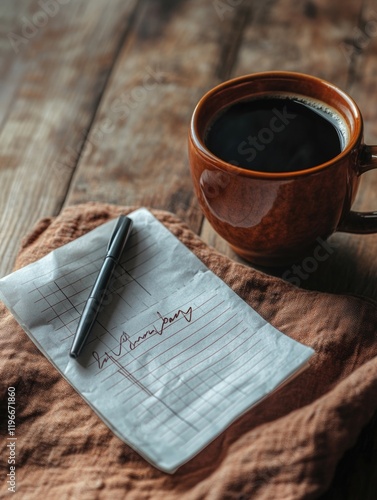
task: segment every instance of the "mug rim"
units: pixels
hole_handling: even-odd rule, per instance
[[[312,174],[323,170],[329,168],[340,161],[352,152],[363,134],[363,119],[359,108],[354,99],[348,94],[335,85],[321,78],[303,73],[287,71],[264,71],[241,76],[228,80],[217,85],[205,93],[197,104],[193,112],[190,125],[190,133],[191,139],[199,153],[212,162],[216,167],[238,175],[269,179],[281,179],[294,178]],[[277,78],[303,80],[328,88],[343,98],[352,114],[355,126],[355,131],[349,130],[350,136],[347,145],[338,155],[323,163],[307,169],[288,172],[263,172],[255,170],[243,168],[229,163],[215,155],[208,149],[199,135],[198,130],[199,117],[202,110],[206,105],[207,101],[218,92],[229,87],[255,80],[270,79]],[[229,105],[240,101],[234,100]],[[334,109],[339,113],[341,111]]]

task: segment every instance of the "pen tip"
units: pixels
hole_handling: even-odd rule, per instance
[[[74,359],[76,359],[78,356],[76,353],[71,351],[70,353],[70,357]]]

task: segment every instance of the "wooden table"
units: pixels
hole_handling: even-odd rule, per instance
[[[366,143],[377,143],[377,4],[375,0],[308,0],[300,3],[290,0],[190,0],[1,0],[0,12],[1,86],[0,131],[0,277],[10,272],[21,238],[39,218],[58,214],[63,207],[91,200],[128,205],[134,204],[166,209],[176,213],[210,244],[237,259],[203,218],[193,194],[186,152],[187,127],[194,106],[203,93],[216,84],[231,77],[258,71],[277,69],[305,72],[330,80],[352,94],[364,114]],[[358,295],[377,301],[377,235],[364,236],[336,234],[330,240],[336,251],[299,285],[305,288]],[[339,465],[330,491],[323,498],[340,499],[375,499],[377,489],[377,415]],[[377,170],[364,174],[355,208],[359,210],[377,210]],[[275,274],[283,274],[285,270],[274,270]]]

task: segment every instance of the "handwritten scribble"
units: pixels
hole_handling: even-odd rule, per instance
[[[191,322],[192,316],[192,307],[191,307],[185,312],[180,309],[171,317],[163,317],[158,311],[157,314],[161,321],[160,328],[153,325],[153,329],[146,331],[143,335],[138,337],[137,340],[132,342],[129,338],[129,346],[130,350],[133,350],[150,337],[156,334],[161,335],[163,334],[165,327],[171,324],[182,316],[187,322]]]
[[[119,343],[115,350],[112,350],[112,355],[106,352],[105,352],[102,360],[97,351],[93,351],[92,355],[97,362],[99,369],[102,369],[109,360],[113,361],[114,358],[120,357],[125,347],[128,347],[129,352],[135,349],[148,339],[155,335],[162,335],[167,327],[182,317],[187,323],[191,323],[193,311],[191,306],[185,311],[180,309],[171,316],[164,316],[157,312],[157,315],[160,321],[159,327],[154,325],[152,329],[146,330],[144,334],[138,337],[136,340],[132,341],[130,336],[125,332],[122,333],[119,339]]]

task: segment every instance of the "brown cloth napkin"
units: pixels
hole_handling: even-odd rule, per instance
[[[284,499],[315,498],[328,487],[339,459],[355,441],[362,427],[371,417],[377,406],[377,313],[373,304],[348,296],[338,296],[301,290],[281,280],[234,262],[210,248],[173,215],[162,211],[151,210],[158,219],[241,297],[267,320],[287,335],[316,349],[309,368],[281,389],[245,414],[199,454],[172,475],[164,474],[149,464],[113,434],[32,343],[4,306],[0,306],[0,334],[1,350],[0,377],[1,399],[1,471],[9,471],[6,435],[7,423],[7,387],[16,387],[16,498],[70,498],[79,499],[124,498],[128,500],[155,499]],[[42,219],[24,241],[17,262],[18,269],[110,219],[134,209],[92,203],[66,208],[56,219]],[[0,491],[6,493],[4,474]]]

